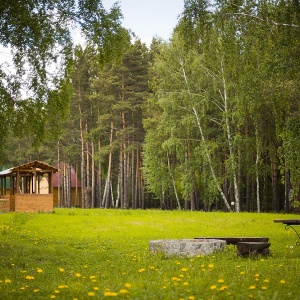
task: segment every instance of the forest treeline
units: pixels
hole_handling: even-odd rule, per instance
[[[123,53],[115,59],[105,60],[93,43],[75,47],[72,60],[58,89],[49,93],[45,139],[38,141],[37,123],[26,119],[28,131],[37,133],[33,137],[21,136],[11,133],[3,158],[3,165],[14,165],[35,159],[55,164],[59,161],[74,165],[80,177],[82,190],[82,207],[87,208],[96,207],[134,209],[158,208],[167,209],[275,212],[283,211],[290,212],[299,206],[300,158],[300,4],[298,0],[280,1],[224,1],[186,0],[183,11],[173,32],[171,39],[167,42],[154,38],[149,48],[137,38],[121,40]],[[116,40],[112,47],[119,47],[120,41]]]

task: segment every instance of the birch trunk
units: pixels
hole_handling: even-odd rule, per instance
[[[171,169],[170,162],[169,154],[167,150],[167,155],[168,167],[169,173],[171,177],[173,187],[177,203],[178,209],[181,210],[181,207],[177,191],[176,187],[173,173]]]
[[[207,146],[206,141],[202,128],[198,114],[195,108],[195,107],[192,108],[194,115],[195,115],[198,127],[204,147],[205,152],[209,166],[214,182],[223,200],[226,207],[229,211],[233,211],[232,210],[227,200],[225,195],[222,190],[219,184],[214,170],[209,152]]]
[[[113,122],[111,122],[110,137],[109,142],[110,140],[110,149],[108,165],[108,169],[106,182],[104,194],[103,199],[103,203],[105,206],[105,208],[109,208],[111,203],[110,202],[110,192],[111,182],[112,164],[112,155],[113,149],[112,145],[113,141],[113,130],[114,130],[113,126],[114,126]]]
[[[256,135],[256,160],[255,164],[256,168],[256,193],[257,209],[258,214],[260,211],[260,190],[259,173],[259,169],[260,153],[258,137],[258,132]]]
[[[234,152],[233,148],[233,144],[231,131],[230,127],[229,116],[228,102],[227,93],[227,86],[226,81],[224,75],[222,79],[223,87],[223,96],[221,92],[220,91],[221,97],[222,97],[224,102],[224,106],[225,124],[228,142],[230,157],[232,172],[234,186],[234,190],[235,208],[236,212],[240,212],[240,202],[238,184],[236,172],[236,165]],[[222,74],[224,73],[223,66],[222,68]]]

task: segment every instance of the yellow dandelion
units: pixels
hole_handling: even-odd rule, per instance
[[[224,279],[218,279],[218,283],[224,283]]]
[[[210,289],[215,290],[217,288],[216,285],[212,285],[210,288]]]
[[[268,288],[266,286],[262,286],[261,288],[262,290],[266,290]]]
[[[226,290],[228,287],[225,285],[223,286],[218,290],[222,291]]]
[[[25,287],[21,287],[20,290],[25,290]]]
[[[280,282],[281,284],[285,284],[287,282],[284,280],[280,280]]]
[[[67,288],[69,287],[66,285],[60,285],[59,284],[58,289],[62,289]]]
[[[55,294],[59,294],[61,292],[59,290],[55,290],[54,292]]]
[[[33,292],[35,293],[40,291],[38,289],[34,289]]]
[[[40,268],[38,269],[37,270],[38,273],[42,273],[44,271]]]
[[[63,268],[59,268],[60,273],[61,272],[64,272],[64,269]]]
[[[265,279],[264,282],[267,283],[269,282],[269,279]]]
[[[93,297],[95,296],[95,293],[93,292],[88,292],[88,296]]]
[[[76,273],[75,276],[79,278],[80,276],[81,278],[81,274],[80,273]]]
[[[93,275],[89,277],[91,278],[89,279],[95,279],[97,277]]]
[[[182,271],[185,272],[189,269],[186,268],[182,268]]]
[[[114,297],[118,296],[118,293],[116,292],[111,292],[111,296]]]
[[[255,274],[255,277],[259,277],[260,275],[259,274]]]
[[[128,292],[129,291],[125,289],[121,289],[120,292],[122,294],[127,294]]]
[[[95,291],[99,290],[99,287],[95,287],[93,288]]]
[[[165,289],[168,287],[164,285],[162,288]]]
[[[55,295],[51,295],[50,297],[51,299],[55,299],[57,297]]]
[[[11,283],[11,280],[9,279],[5,279],[5,283]]]
[[[253,295],[251,294],[248,295],[249,298],[253,298]]]
[[[27,280],[34,280],[34,276],[27,275],[25,278]]]
[[[177,281],[178,281],[178,278],[176,277],[172,277],[172,279],[170,280]]]
[[[251,290],[257,289],[256,288],[256,286],[252,285],[248,288]]]
[[[137,271],[140,273],[142,273],[146,271],[144,270],[146,269],[142,268]]]
[[[209,264],[208,267],[210,268],[214,268],[214,264]]]
[[[150,269],[153,270],[156,268],[154,266],[150,266]]]
[[[246,272],[242,271],[241,270],[240,275],[244,275],[245,273]]]
[[[184,282],[183,285],[186,286],[190,284],[188,282]]]
[[[111,292],[109,291],[105,291],[104,294],[104,296],[111,296]]]
[[[194,300],[196,298],[194,296],[190,295],[189,297],[188,295],[188,300]]]
[[[129,283],[125,283],[125,287],[127,288],[131,288],[133,286]]]

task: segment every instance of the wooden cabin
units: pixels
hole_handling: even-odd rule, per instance
[[[0,173],[0,211],[30,212],[45,211],[49,212],[53,211],[53,177],[56,172],[58,172],[58,169],[45,163],[38,161],[33,161],[28,163],[2,171]],[[41,183],[45,177],[48,183],[46,190],[41,188]]]

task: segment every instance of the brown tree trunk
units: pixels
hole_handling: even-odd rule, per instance
[[[89,144],[90,143],[86,142],[86,207],[89,208],[91,207],[91,193],[90,176],[90,157]],[[87,129],[87,123],[86,126],[86,134],[88,130]]]
[[[274,146],[275,145],[270,145],[270,157],[271,173],[272,189],[273,193],[272,198],[272,210],[275,212],[279,212],[279,205],[278,188],[277,169],[277,163],[276,150]]]
[[[82,208],[86,208],[86,190],[85,177],[86,173],[85,168],[85,153],[84,138],[83,123],[82,114],[82,110],[80,104],[79,105],[79,126],[80,130],[81,148],[81,183],[82,201]]]
[[[95,206],[95,174],[95,149],[94,142],[92,142],[91,145],[92,150],[91,157],[92,161],[91,166],[92,170],[91,185],[91,208],[94,208]]]
[[[102,207],[102,165],[100,161],[99,160],[98,167],[98,202],[97,200],[98,204],[98,207]],[[101,148],[101,142],[99,137],[98,142],[98,150],[100,154]]]

